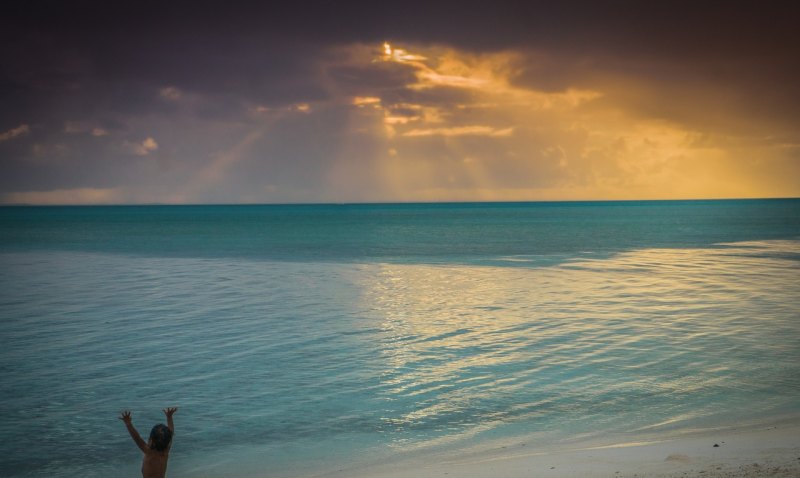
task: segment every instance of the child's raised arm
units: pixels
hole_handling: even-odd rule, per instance
[[[121,420],[125,423],[127,429],[130,435],[134,441],[143,453],[147,453],[147,446],[145,442],[141,437],[138,432],[135,428],[132,423],[132,416],[131,412],[127,410],[122,412],[119,418]]]
[[[171,432],[175,433],[174,432],[173,414],[177,411],[178,407],[171,407],[163,410],[163,411],[167,418],[167,425]]]

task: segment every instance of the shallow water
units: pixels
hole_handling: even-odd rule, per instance
[[[567,251],[525,249],[520,238],[487,254],[488,246],[425,262],[417,252],[377,262],[367,255],[302,261],[285,256],[224,254],[214,248],[161,255],[134,250],[112,251],[78,241],[64,247],[11,244],[0,255],[0,371],[0,432],[5,450],[0,461],[3,476],[137,476],[139,455],[116,416],[121,409],[131,409],[142,434],[161,419],[160,408],[176,405],[177,436],[170,465],[173,476],[304,476],[318,471],[525,441],[530,446],[612,436],[629,438],[651,433],[685,434],[699,428],[758,422],[800,412],[800,240],[767,231],[770,240],[694,245],[672,238],[681,247],[632,247],[615,251],[587,240]],[[717,239],[716,233],[698,237],[700,243]],[[790,232],[798,223],[782,224]]]

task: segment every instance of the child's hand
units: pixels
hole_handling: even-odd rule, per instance
[[[121,414],[119,418],[121,420],[127,424],[131,423],[132,419],[132,414],[131,412],[126,410],[126,411],[121,412]]]
[[[176,412],[178,408],[176,407],[171,407],[163,410],[163,411],[167,418],[171,418],[174,413]]]

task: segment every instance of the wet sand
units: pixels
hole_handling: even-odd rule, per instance
[[[681,478],[700,477],[704,478],[763,477],[800,477],[800,422],[786,422],[767,426],[719,431],[707,431],[687,437],[667,439],[651,438],[649,442],[605,444],[583,444],[568,448],[535,450],[528,444],[520,444],[476,454],[434,459],[429,462],[406,461],[381,465],[359,470],[342,470],[323,475],[332,477],[385,478],[439,478],[443,477],[474,478],[513,478],[524,477],[559,478],[575,477],[654,478]]]

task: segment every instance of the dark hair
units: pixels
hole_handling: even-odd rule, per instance
[[[170,445],[172,437],[172,432],[165,424],[157,424],[151,429],[150,438],[151,442],[150,447],[158,451],[165,451]]]

